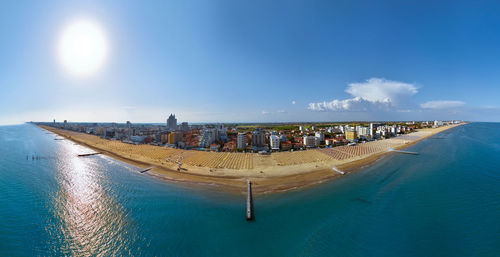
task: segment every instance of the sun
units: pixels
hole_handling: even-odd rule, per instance
[[[108,56],[109,47],[107,37],[105,32],[99,24],[93,21],[86,19],[81,19],[73,22],[63,29],[58,44],[58,53],[61,63],[66,70],[73,75],[81,77],[93,75],[103,67]]]

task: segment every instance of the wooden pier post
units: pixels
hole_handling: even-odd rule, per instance
[[[254,219],[253,208],[253,203],[252,190],[251,185],[252,185],[251,181],[247,180],[247,193],[246,212],[246,217],[247,221],[250,221]]]

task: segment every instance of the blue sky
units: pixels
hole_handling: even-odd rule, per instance
[[[106,121],[163,122],[170,113],[175,113],[180,121],[197,122],[237,122],[458,119],[478,121],[499,121],[500,71],[500,4],[490,1],[231,1],[110,1],[4,1],[0,10],[0,124],[9,124],[32,120]],[[59,61],[57,47],[61,32],[72,21],[82,17],[99,24],[108,38],[110,51],[105,65],[94,75],[82,78],[69,75]]]

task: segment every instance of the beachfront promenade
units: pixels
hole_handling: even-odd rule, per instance
[[[410,134],[383,140],[373,141],[350,146],[339,146],[339,147],[289,152],[277,152],[270,155],[262,155],[251,153],[207,152],[192,150],[184,150],[144,144],[140,145],[132,145],[118,141],[105,139],[92,135],[42,126],[43,128],[83,145],[90,147],[99,152],[131,162],[135,162],[156,167],[151,171],[161,174],[167,171],[178,171],[179,163],[183,163],[181,173],[217,177],[228,177],[245,179],[250,178],[275,178],[292,175],[303,174],[311,172],[328,170],[333,174],[331,167],[335,166],[343,169],[356,167],[356,163],[385,154],[390,149],[399,149],[452,127],[448,126],[429,129],[423,129]]]

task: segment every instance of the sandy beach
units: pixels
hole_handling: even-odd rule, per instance
[[[103,139],[97,136],[44,126],[40,127],[72,141],[114,158],[141,168],[153,167],[153,169],[145,173],[162,179],[199,185],[213,185],[217,188],[237,193],[246,192],[246,180],[252,180],[254,187],[253,191],[257,194],[277,192],[296,189],[310,186],[343,176],[345,176],[334,170],[333,166],[347,174],[374,162],[384,155],[391,152],[387,149],[402,149],[457,125],[434,128],[422,129],[412,133],[388,139],[358,144],[354,146],[345,146],[323,149],[314,149],[305,151],[281,152],[264,155],[249,153],[207,152],[176,149],[150,145],[133,145],[113,140]],[[178,162],[182,162],[182,170],[177,172]]]

